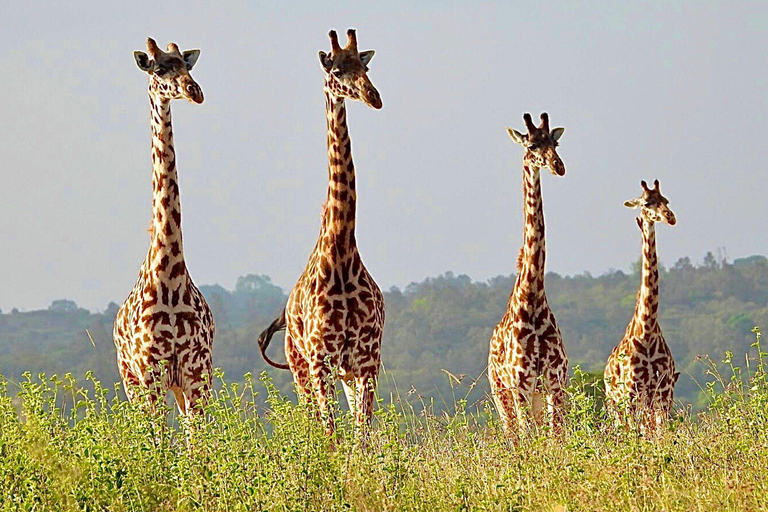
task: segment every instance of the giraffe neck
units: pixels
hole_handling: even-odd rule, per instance
[[[328,161],[329,180],[327,197],[323,217],[323,232],[327,245],[343,249],[340,253],[345,253],[347,248],[356,248],[355,231],[356,203],[356,192],[355,173],[351,151],[351,143],[348,132],[344,99],[336,97],[326,87],[325,92],[326,102]]]
[[[170,100],[160,98],[150,91],[149,95],[151,112],[153,179],[153,197],[152,208],[153,212],[151,244],[147,258],[147,262],[152,275],[165,280],[172,280],[185,275],[185,267],[183,251],[181,223],[181,209],[171,117]]]
[[[659,279],[655,234],[655,223],[643,219],[641,224],[643,245],[642,250],[642,262],[641,285],[639,290],[635,316],[637,322],[645,332],[651,332],[656,328],[657,323]]]
[[[543,283],[545,268],[546,251],[545,242],[545,229],[540,180],[540,171],[531,169],[528,165],[524,164],[523,180],[524,200],[524,239],[520,271],[521,282],[525,282],[530,286],[536,286],[543,289]]]

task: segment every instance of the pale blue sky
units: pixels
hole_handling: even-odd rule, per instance
[[[303,269],[318,232],[320,208],[326,193],[325,116],[317,50],[328,50],[327,30],[356,27],[361,49],[376,49],[369,76],[384,98],[381,112],[356,104],[347,109],[359,184],[358,241],[365,263],[384,290],[449,270],[481,279],[512,272],[522,234],[521,149],[508,138],[504,126],[522,127],[521,113],[548,110],[553,126],[566,126],[560,152],[567,169],[566,177],[542,176],[547,227],[548,269],[567,274],[627,267],[640,254],[639,232],[623,201],[639,194],[639,179],[659,179],[679,224],[658,229],[661,261],[669,265],[685,254],[699,261],[706,251],[724,247],[731,258],[768,252],[765,121],[768,117],[768,4],[764,2],[479,2],[325,3],[312,1],[235,3],[111,2],[38,3],[4,2],[0,5],[0,264],[0,308],[43,308],[56,298],[70,298],[91,309],[103,309],[110,300],[121,302],[131,289],[148,246],[151,170],[146,76],[135,66],[131,52],[144,48],[145,37],[203,50],[193,74],[206,94],[201,106],[176,102],[173,108],[187,261],[195,283],[231,286],[240,274],[263,273],[288,290]]]

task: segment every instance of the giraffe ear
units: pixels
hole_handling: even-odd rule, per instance
[[[323,68],[326,73],[329,73],[333,65],[333,61],[331,57],[323,51],[319,51],[319,59]]]
[[[635,199],[629,200],[624,202],[624,206],[628,207],[629,208],[635,209],[642,205],[642,201],[639,197]]]
[[[369,50],[367,51],[359,52],[359,56],[364,66],[367,66],[372,59],[374,55],[375,51],[373,50]]]
[[[527,136],[511,128],[507,128],[507,131],[512,140],[517,143],[526,146]]]
[[[201,50],[197,49],[190,50],[184,51],[182,56],[184,61],[186,65],[187,70],[192,70],[198,59],[200,55],[200,51]]]
[[[565,129],[564,127],[559,127],[551,130],[550,134],[552,138],[554,141],[558,141],[564,133]]]
[[[150,73],[154,70],[154,61],[150,59],[146,53],[139,51],[134,51],[134,57],[136,62],[139,68],[143,71]]]

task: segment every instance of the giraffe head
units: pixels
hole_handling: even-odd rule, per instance
[[[368,64],[374,56],[374,50],[358,51],[355,29],[348,29],[347,34],[347,45],[342,49],[339,44],[337,34],[333,30],[328,33],[331,43],[331,54],[320,51],[319,56],[322,67],[325,74],[325,86],[336,98],[347,98],[361,101],[375,109],[381,109],[382,101],[379,93],[367,76]]]
[[[655,180],[653,189],[649,188],[645,181],[641,181],[641,185],[643,192],[641,196],[635,199],[626,201],[624,205],[630,208],[640,208],[642,218],[651,223],[660,222],[664,222],[669,225],[676,225],[676,220],[675,216],[668,205],[668,200],[661,194],[659,186],[659,180]]]
[[[190,72],[200,55],[200,50],[196,49],[180,52],[179,47],[174,43],[169,43],[165,52],[160,49],[152,38],[147,38],[147,52],[135,51],[134,56],[139,68],[150,75],[150,93],[166,100],[179,99],[186,99],[191,102],[198,104],[203,102],[203,93],[200,87],[191,76]]]
[[[528,133],[524,134],[510,128],[506,129],[513,140],[524,147],[525,152],[523,160],[525,165],[536,170],[546,167],[550,169],[552,173],[562,177],[565,173],[565,167],[556,150],[560,138],[565,131],[563,127],[554,128],[550,132],[548,113],[541,113],[541,123],[539,127],[535,126],[529,113],[525,113],[523,117]]]

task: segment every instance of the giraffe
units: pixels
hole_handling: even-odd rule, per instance
[[[347,46],[341,48],[335,31],[330,31],[331,53],[318,52],[325,78],[324,87],[326,107],[329,184],[319,237],[305,269],[289,296],[285,310],[259,337],[259,347],[267,362],[279,368],[290,368],[299,394],[303,399],[316,398],[318,417],[324,419],[329,435],[334,431],[333,413],[327,404],[335,376],[341,380],[350,409],[354,411],[357,425],[366,428],[370,423],[373,410],[373,395],[379,371],[381,342],[385,313],[382,293],[362,262],[355,239],[356,193],[356,180],[346,119],[345,99],[358,100],[375,109],[383,107],[380,95],[367,76],[368,65],[374,54],[373,50],[359,52],[355,30],[349,29]],[[276,364],[266,356],[266,350],[274,333],[285,328],[285,353],[289,365]]]
[[[137,282],[118,312],[114,325],[113,338],[117,351],[117,364],[128,399],[136,402],[138,387],[147,388],[151,406],[170,389],[174,394],[180,413],[187,415],[192,414],[196,403],[207,396],[211,379],[212,350],[215,328],[211,310],[189,275],[183,254],[180,199],[171,118],[170,100],[183,98],[198,105],[203,102],[202,90],[189,74],[199,56],[200,50],[180,51],[176,43],[169,43],[166,53],[160,49],[152,38],[147,38],[148,54],[137,50],[134,55],[139,68],[149,74],[149,99],[151,110],[153,181],[152,222],[149,230],[151,241],[147,255],[140,270]]]
[[[626,406],[632,419],[640,419],[642,428],[651,431],[662,425],[669,413],[673,399],[674,386],[680,374],[676,372],[672,354],[663,336],[658,322],[659,290],[659,279],[655,232],[655,222],[663,222],[671,226],[676,225],[676,218],[668,205],[668,201],[660,192],[658,179],[651,190],[645,181],[641,181],[642,196],[624,203],[629,208],[640,208],[640,215],[635,219],[642,234],[642,275],[635,310],[622,339],[609,356],[604,372],[604,379],[608,403],[613,406],[619,421],[623,418],[619,406]]]
[[[515,420],[521,428],[525,426],[529,411],[537,425],[543,422],[543,397],[546,397],[549,419],[548,424],[556,431],[560,430],[563,418],[564,393],[568,369],[568,361],[558,326],[547,301],[544,286],[545,260],[545,230],[540,181],[540,168],[547,167],[557,176],[565,175],[565,167],[556,150],[565,128],[550,129],[548,115],[542,112],[540,127],[535,126],[527,112],[523,117],[528,131],[526,135],[508,127],[509,136],[524,148],[523,166],[524,214],[524,241],[517,259],[517,275],[505,314],[494,330],[490,342],[488,373],[492,395],[505,430],[511,433]]]

